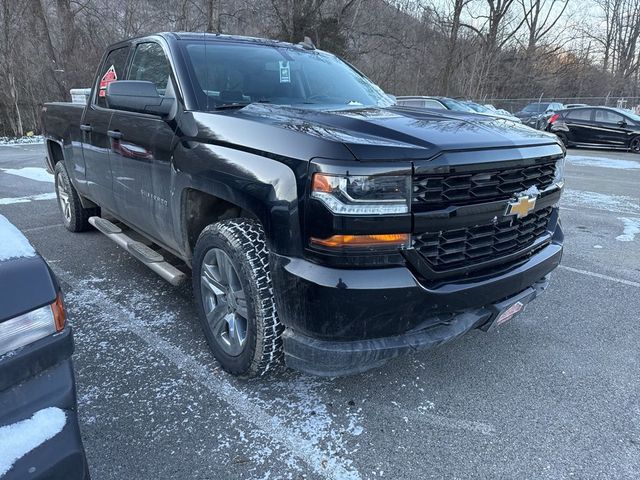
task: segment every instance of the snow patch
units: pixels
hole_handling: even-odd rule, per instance
[[[636,234],[640,234],[640,219],[628,218],[622,217],[617,218],[622,221],[624,226],[623,234],[616,237],[616,240],[624,242],[630,242],[634,240]]]
[[[541,192],[540,191],[535,184],[526,190],[520,193],[519,196],[522,196],[535,197],[539,196]]]
[[[0,261],[4,261],[13,258],[32,257],[36,255],[36,252],[24,235],[10,222],[4,216],[0,214]]]
[[[45,200],[49,200],[56,199],[56,193],[54,192],[18,197],[0,198],[0,205],[6,205],[22,203],[28,203],[32,201]]]
[[[603,157],[595,157],[585,156],[567,155],[566,160],[573,165],[580,166],[594,167],[618,169],[629,170],[636,169],[640,169],[640,163],[632,160],[614,159]]]
[[[32,135],[34,136],[14,137],[0,137],[0,146],[12,145],[35,144],[40,144],[44,143],[44,138],[40,135]]]
[[[612,195],[596,192],[572,190],[565,190],[562,197],[561,202],[563,206],[584,207],[608,211],[610,212],[628,214],[636,214],[640,212],[640,199],[619,195]]]
[[[45,168],[39,167],[24,167],[17,169],[0,169],[5,173],[22,177],[37,181],[43,182],[47,182],[51,183],[54,181],[53,176],[47,172]]]
[[[0,477],[4,476],[11,468],[15,462],[36,448],[62,431],[66,423],[66,415],[64,411],[56,407],[50,407],[37,412],[29,419],[18,422],[4,427],[0,427],[0,444],[2,447],[0,450]]]

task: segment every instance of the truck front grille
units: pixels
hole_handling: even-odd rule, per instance
[[[556,158],[550,158],[537,165],[515,168],[441,174],[425,174],[415,175],[413,179],[413,193],[412,204],[419,209],[435,210],[445,208],[454,205],[466,205],[506,199],[533,186],[541,190],[552,184],[554,178],[556,166]]]
[[[413,246],[429,264],[433,270],[442,271],[473,265],[482,262],[501,258],[509,254],[517,252],[532,246],[535,240],[547,231],[552,210],[552,206],[539,210],[522,219],[507,218],[497,222],[463,228],[418,234],[413,237]]]

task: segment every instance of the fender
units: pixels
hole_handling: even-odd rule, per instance
[[[298,190],[295,174],[292,169],[283,163],[251,153],[223,146],[189,141],[181,141],[174,152],[174,175],[172,179],[172,217],[181,221],[174,223],[176,238],[180,238],[190,258],[186,226],[187,221],[183,204],[187,189],[194,189],[214,196],[238,206],[254,215],[263,226],[270,251],[284,255],[302,256]]]

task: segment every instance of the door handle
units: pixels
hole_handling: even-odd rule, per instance
[[[123,136],[122,132],[115,130],[108,130],[107,134],[108,134],[109,137],[116,139],[121,139]]]
[[[92,127],[88,124],[81,124],[80,126],[80,130],[86,132],[92,132]]]

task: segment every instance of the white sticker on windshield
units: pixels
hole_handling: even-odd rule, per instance
[[[291,80],[289,62],[287,61],[279,61],[280,83],[290,83]]]

